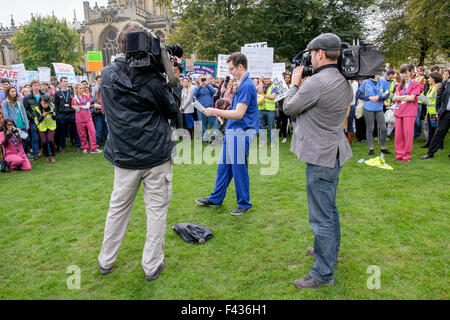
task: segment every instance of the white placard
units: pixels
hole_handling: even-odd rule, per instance
[[[229,55],[218,54],[218,63],[217,74],[217,78],[227,78],[225,77],[229,75],[229,70],[227,62],[227,60],[229,57]]]
[[[72,84],[76,83],[76,79],[74,70],[73,66],[69,64],[59,63],[51,63],[53,64],[58,81],[60,81],[60,78],[63,76],[67,77],[70,84]]]
[[[47,67],[38,67],[38,74],[39,80],[42,84],[43,82],[47,83],[50,83],[51,73],[51,69]]]
[[[247,57],[248,63],[248,69],[251,78],[257,78],[261,76],[265,78],[272,78],[273,68],[273,62],[274,50],[273,48],[255,47],[242,47],[241,52]]]
[[[24,64],[14,64],[16,65],[12,65],[14,71],[18,72],[18,76],[17,81],[18,86],[23,86],[27,84],[28,82],[28,75],[25,69],[25,68]]]
[[[289,89],[283,78],[284,77],[280,74],[278,75],[276,75],[271,81],[274,87],[277,89],[278,93],[276,96],[275,101],[278,101],[284,98],[285,98],[286,95]]]
[[[278,76],[276,75],[281,75],[286,72],[286,70],[285,63],[274,63],[273,66],[273,77]]]
[[[249,43],[244,45],[244,47],[267,47],[267,42],[259,42],[255,43]]]

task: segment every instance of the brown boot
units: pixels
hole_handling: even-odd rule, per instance
[[[309,275],[308,275],[304,277],[305,278],[295,280],[294,282],[294,286],[299,289],[315,289],[319,288],[323,286],[334,286],[334,280],[332,280],[325,282],[318,280],[314,278]]]
[[[51,158],[50,162],[53,163],[57,162],[56,161],[56,157],[53,155]]]
[[[78,146],[76,149],[77,154],[78,153],[82,152],[81,151],[81,150]]]
[[[64,147],[62,150],[61,148],[61,153],[64,154],[66,154],[66,150]]]
[[[355,134],[354,132],[347,132],[347,139],[350,146],[352,146],[352,142],[354,138]]]

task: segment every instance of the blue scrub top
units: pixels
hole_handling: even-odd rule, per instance
[[[242,119],[238,120],[232,119],[228,119],[226,129],[242,129],[244,130],[253,129],[257,132],[259,132],[259,119],[257,103],[257,91],[255,86],[251,78],[249,78],[249,73],[246,73],[241,81],[240,85],[237,89],[232,101],[232,105],[230,110],[236,110],[237,103],[246,103],[248,107]]]

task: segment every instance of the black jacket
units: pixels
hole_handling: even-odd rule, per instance
[[[163,75],[150,68],[130,68],[123,56],[118,56],[114,62],[103,69],[101,86],[103,103],[109,130],[109,134],[105,146],[105,158],[115,166],[126,169],[140,170],[155,167],[164,163],[171,159],[175,143],[171,140],[172,132],[167,119],[175,118],[179,110],[180,97],[172,92]]]
[[[449,99],[450,93],[450,86],[448,83],[449,79],[445,80],[444,80],[438,90],[436,100],[436,111],[439,117],[443,117],[442,116],[446,110]]]
[[[59,115],[60,113],[67,114],[75,113],[75,111],[72,107],[72,101],[74,94],[73,90],[68,89],[68,92],[64,92],[64,94],[63,95],[62,90],[57,91],[55,94],[54,101],[56,113]],[[65,105],[68,104],[68,106]]]
[[[34,122],[34,107],[38,105],[38,103],[32,92],[30,94],[25,97],[24,96],[23,103],[29,122],[30,120],[33,124]],[[41,96],[45,94],[44,92],[40,91]]]

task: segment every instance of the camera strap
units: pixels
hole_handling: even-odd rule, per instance
[[[325,69],[332,68],[337,68],[338,70],[338,64],[329,64],[319,67],[316,71],[315,69],[313,75],[316,74]]]

